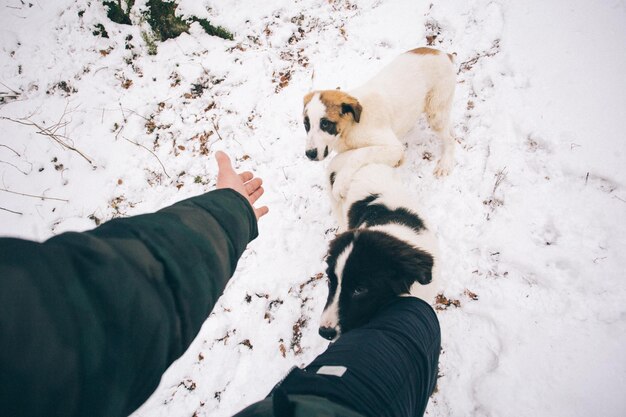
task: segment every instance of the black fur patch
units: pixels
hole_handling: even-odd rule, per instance
[[[352,114],[353,119],[358,123],[360,121],[360,117],[361,113],[360,108],[355,109],[355,107],[351,105],[346,103],[342,103],[342,105],[341,110],[342,114]]]
[[[330,120],[326,118],[322,118],[320,121],[320,129],[325,132],[332,135],[336,135],[338,134],[337,127],[337,123]]]
[[[336,237],[331,241],[326,259],[327,265],[326,273],[329,280],[329,292],[326,307],[329,305],[333,298],[337,288],[338,283],[338,279],[335,273],[335,270],[337,258],[346,248],[352,242],[352,236],[346,233],[345,233]]]
[[[342,280],[339,299],[339,325],[343,333],[367,323],[376,313],[381,308],[401,294],[408,293],[413,283],[428,284],[432,279],[433,256],[428,253],[415,248],[403,241],[383,232],[367,230],[357,231],[352,230],[339,235],[331,242],[327,259],[328,267],[327,271],[331,285],[327,306],[337,291],[337,279],[335,272],[337,258],[349,244],[353,242],[353,247],[342,272]]]
[[[392,210],[382,204],[372,204],[379,196],[379,194],[373,194],[352,204],[348,213],[348,219],[349,229],[353,229],[365,224],[369,227],[377,225],[383,225],[393,223],[403,225],[412,228],[414,231],[419,232],[425,229],[424,223],[418,215],[402,207]]]
[[[336,178],[336,172],[332,172],[329,177],[331,187],[333,186]]]

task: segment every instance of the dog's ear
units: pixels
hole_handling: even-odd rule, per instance
[[[353,101],[341,103],[341,110],[342,114],[352,114],[354,121],[358,123],[360,119],[362,111],[362,107],[357,99],[353,99]]]
[[[431,254],[412,247],[409,249],[403,250],[396,254],[395,273],[397,283],[394,284],[401,286],[403,290],[409,288],[416,281],[423,285],[429,284],[432,280],[432,272],[434,260]]]

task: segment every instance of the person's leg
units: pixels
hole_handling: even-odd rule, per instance
[[[440,346],[440,328],[435,312],[425,301],[411,297],[401,297],[389,304],[368,324],[344,334],[323,353],[304,369],[294,369],[278,387],[289,395],[298,394],[316,395],[346,406],[366,416],[390,416],[401,415],[419,416],[423,414],[430,395],[435,387]]]
[[[290,395],[288,399],[284,393],[279,395],[279,391],[274,391],[272,396],[265,399],[246,408],[233,417],[336,417],[364,417],[363,415],[329,400],[318,396],[306,395]],[[285,397],[277,401],[281,395]],[[282,402],[282,404],[276,404]]]

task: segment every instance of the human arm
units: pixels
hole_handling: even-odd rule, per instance
[[[222,292],[248,242],[257,236],[257,222],[249,198],[232,189],[220,189],[175,204],[156,213],[114,220],[86,233],[65,233],[42,243],[6,238],[0,240],[0,409],[7,415],[119,416],[129,414],[145,401],[156,387],[164,370],[186,350]]]

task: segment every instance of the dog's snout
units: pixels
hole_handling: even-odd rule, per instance
[[[337,332],[334,328],[330,327],[321,327],[320,326],[319,331],[320,336],[328,340],[333,340],[337,336]]]
[[[307,150],[306,149],[305,155],[311,160],[315,160],[317,157],[318,152],[316,148],[311,149]]]

